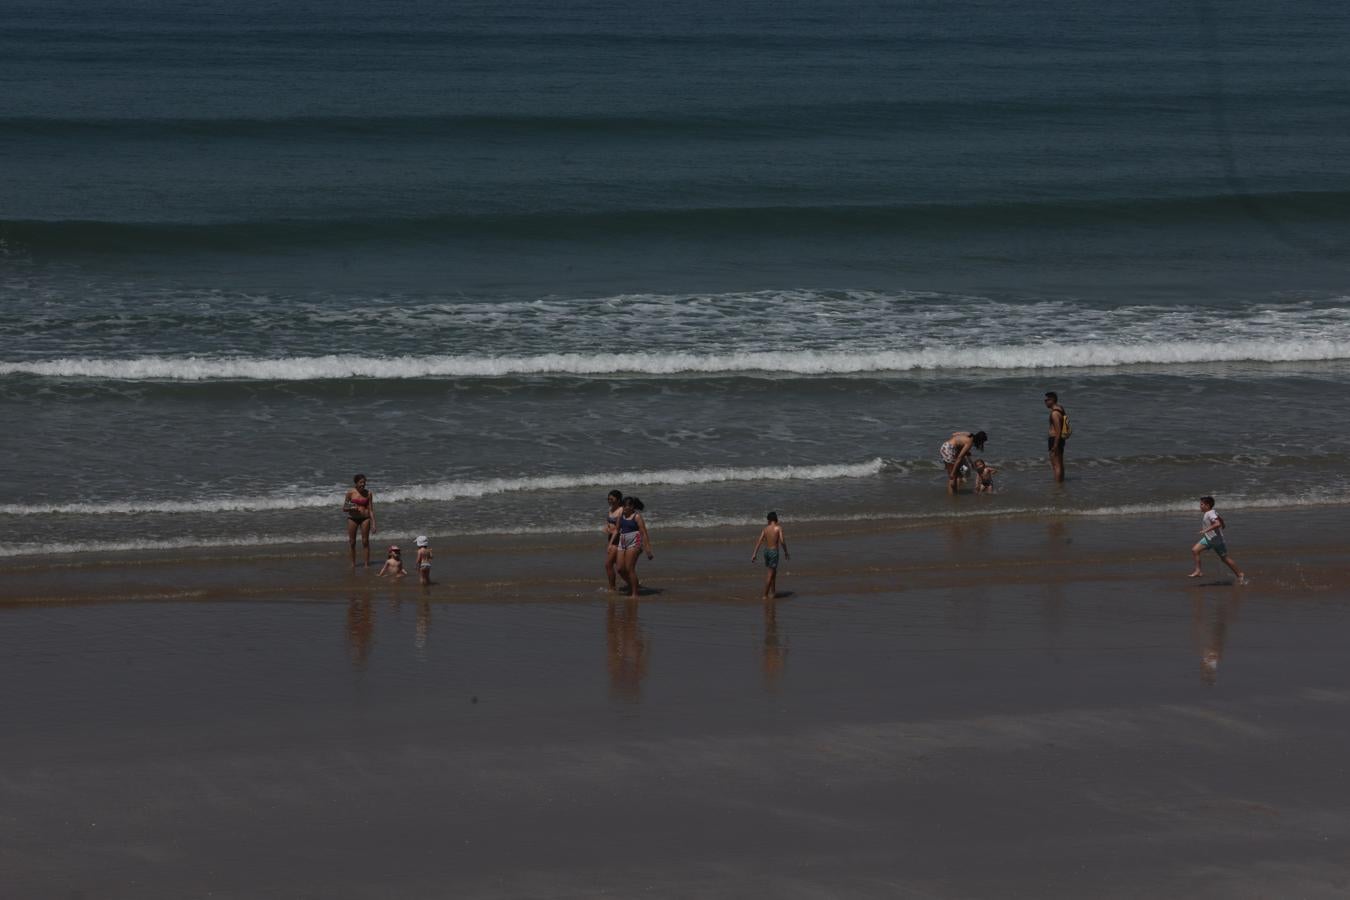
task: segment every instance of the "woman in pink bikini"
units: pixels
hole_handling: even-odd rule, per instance
[[[359,530],[364,548],[365,567],[370,567],[370,535],[377,532],[373,502],[373,493],[368,490],[365,475],[357,473],[354,477],[354,487],[347,491],[343,503],[343,509],[347,517],[347,530],[352,568],[356,568],[356,539]]]

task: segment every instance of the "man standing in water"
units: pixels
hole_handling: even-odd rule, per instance
[[[1045,406],[1049,409],[1048,444],[1049,458],[1056,482],[1064,482],[1064,445],[1071,432],[1068,415],[1058,401],[1056,392],[1045,392],[1044,399]]]

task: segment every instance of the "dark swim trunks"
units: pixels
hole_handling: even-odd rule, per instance
[[[764,560],[766,568],[777,569],[779,562],[779,549],[764,549]]]
[[[1048,450],[1053,451],[1056,449],[1056,438],[1053,436],[1047,436],[1048,444]],[[1067,443],[1068,437],[1066,436],[1060,439],[1061,443],[1061,447]]]

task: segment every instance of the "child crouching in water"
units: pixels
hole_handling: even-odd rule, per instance
[[[764,562],[766,569],[763,600],[771,600],[777,597],[776,582],[777,568],[779,563],[780,547],[783,557],[790,559],[790,555],[783,530],[778,522],[777,512],[769,511],[766,517],[768,523],[762,531],[752,553],[752,562],[756,562],[761,545],[764,547]]]
[[[999,471],[997,468],[987,465],[983,459],[976,459],[973,464],[977,476],[976,493],[994,493],[993,477]]]
[[[430,578],[432,554],[427,536],[421,535],[416,538],[415,543],[418,548],[416,561],[419,573],[420,583],[424,585],[430,584]]]
[[[396,545],[392,545],[388,548],[386,560],[376,577],[404,577],[407,573],[401,558],[401,549]]]

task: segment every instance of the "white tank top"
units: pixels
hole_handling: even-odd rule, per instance
[[[1222,539],[1222,530],[1216,524],[1219,517],[1217,512],[1212,509],[1205,512],[1203,516],[1203,525],[1206,529],[1205,534],[1206,537],[1216,539]]]

